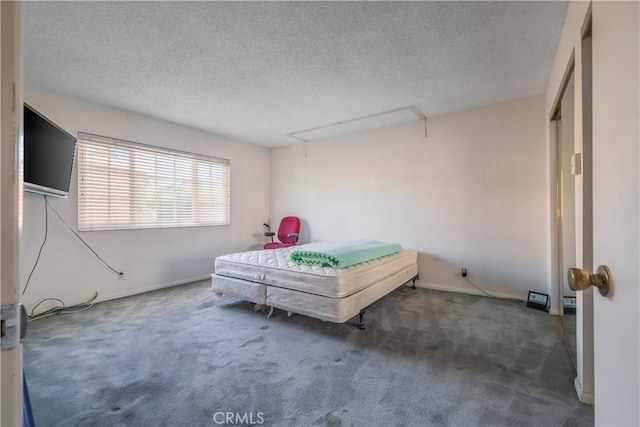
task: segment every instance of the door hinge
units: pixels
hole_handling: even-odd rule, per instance
[[[22,304],[9,304],[0,306],[0,351],[8,350],[19,346],[26,334],[27,324],[27,316],[25,308]]]

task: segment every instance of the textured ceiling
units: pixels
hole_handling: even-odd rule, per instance
[[[567,2],[161,2],[28,2],[23,3],[25,79],[28,84],[257,144],[275,146],[296,143],[288,134],[412,105],[429,116],[541,94],[545,90],[567,8]]]

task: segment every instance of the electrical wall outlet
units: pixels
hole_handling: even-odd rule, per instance
[[[462,268],[461,271],[461,276],[463,277],[467,277],[467,270],[466,268]]]

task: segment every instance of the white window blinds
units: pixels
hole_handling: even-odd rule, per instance
[[[230,161],[226,160],[88,134],[78,133],[78,228],[82,231],[122,229],[227,225],[230,221]]]

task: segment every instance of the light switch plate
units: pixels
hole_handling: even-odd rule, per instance
[[[574,175],[581,175],[582,163],[581,153],[574,153],[571,157],[571,174]]]

